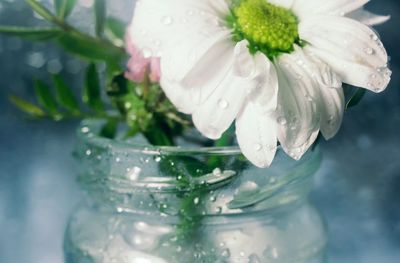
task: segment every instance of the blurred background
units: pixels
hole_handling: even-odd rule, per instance
[[[10,104],[7,97],[12,93],[28,99],[33,97],[32,78],[48,79],[51,74],[61,73],[78,91],[82,82],[82,70],[85,65],[51,44],[25,42],[16,38],[0,36],[0,263],[63,263],[62,251],[63,233],[70,213],[79,200],[81,193],[75,182],[76,166],[72,154],[75,141],[76,120],[57,123],[49,121],[29,121]],[[400,53],[399,49],[400,3],[396,0],[374,0],[366,6],[371,11],[381,14],[391,14],[393,19],[377,28],[391,57],[390,65],[393,72],[393,79],[388,90],[378,96],[368,93],[359,106],[347,112],[341,131],[333,140],[323,143],[324,162],[316,177],[312,200],[324,216],[329,229],[328,262],[337,263],[357,262],[366,263],[400,263],[400,88]],[[35,16],[23,0],[0,0],[0,24],[15,25],[44,25],[44,21]],[[92,30],[90,8],[94,0],[78,0],[79,5],[69,20],[85,30]],[[110,12],[129,22],[134,0],[109,0]],[[40,1],[47,4],[51,1]]]

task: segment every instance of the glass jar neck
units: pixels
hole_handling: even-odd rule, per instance
[[[208,148],[194,149],[174,147],[164,148],[155,148],[118,140],[110,140],[96,136],[100,128],[100,123],[93,121],[85,121],[81,126],[78,132],[79,143],[75,155],[82,165],[79,181],[87,193],[89,203],[96,209],[115,211],[120,213],[153,214],[159,214],[167,216],[174,216],[183,214],[196,215],[216,215],[249,213],[270,210],[280,210],[303,203],[311,189],[313,175],[320,165],[321,157],[318,149],[310,152],[300,161],[295,161],[291,159],[279,149],[273,165],[266,169],[257,168],[247,161],[236,147],[224,148]]]

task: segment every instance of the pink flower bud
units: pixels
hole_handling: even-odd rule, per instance
[[[130,54],[131,58],[129,60],[127,64],[127,70],[125,73],[126,78],[135,82],[142,82],[145,78],[147,73],[152,82],[159,82],[161,74],[160,63],[160,57],[155,57],[145,58],[142,51],[138,49],[135,45],[131,36],[128,32],[125,37],[126,51]]]

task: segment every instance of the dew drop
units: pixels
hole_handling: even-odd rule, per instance
[[[262,150],[262,145],[260,144],[256,144],[254,147],[255,150],[258,151]]]
[[[161,22],[165,25],[171,25],[173,22],[173,18],[170,16],[165,16],[163,17]]]
[[[221,252],[221,256],[224,258],[229,258],[230,256],[230,250],[229,249],[225,249]]]
[[[283,126],[287,124],[287,122],[286,118],[282,117],[280,117],[278,118],[278,122],[280,125],[284,125]]]
[[[299,66],[303,66],[304,65],[304,61],[300,59],[299,59],[296,61]]]
[[[218,102],[219,107],[222,109],[226,109],[230,106],[229,105],[228,101],[224,100],[225,99],[220,99]]]
[[[139,177],[142,170],[141,168],[136,166],[136,167],[133,168],[128,171],[127,176],[130,180],[134,181],[138,180]]]
[[[373,55],[374,54],[374,50],[370,47],[366,47],[365,49],[364,47],[364,52],[368,55]]]
[[[214,176],[221,176],[222,174],[222,172],[220,168],[215,168],[212,173],[213,173]]]
[[[277,259],[279,256],[277,248],[273,247],[268,247],[264,250],[263,255],[264,257],[268,259]]]
[[[194,197],[193,203],[196,205],[198,205],[200,201],[200,200],[197,196],[195,199]]]
[[[153,55],[152,51],[150,49],[146,48],[145,47],[142,51],[144,59],[145,58],[151,58]]]
[[[81,130],[82,133],[86,134],[90,132],[90,129],[89,128],[85,126],[86,127],[82,127]]]
[[[259,257],[255,254],[254,253],[250,255],[248,259],[248,262],[251,263],[261,263],[261,261]]]
[[[306,94],[305,97],[307,101],[312,102],[313,102],[313,98],[308,94]]]

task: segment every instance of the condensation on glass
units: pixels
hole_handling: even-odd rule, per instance
[[[322,161],[318,148],[311,151],[301,160],[297,162],[287,157],[280,148],[273,164],[269,169],[260,169],[252,165],[242,156],[237,148],[198,148],[182,147],[158,148],[141,146],[137,139],[132,141],[112,140],[98,137],[99,123],[95,121],[85,121],[78,130],[79,144],[75,154],[81,165],[81,173],[78,180],[88,195],[71,217],[65,236],[65,258],[67,263],[147,263],[230,262],[234,263],[253,262],[307,263],[323,262],[326,235],[323,223],[318,213],[308,202],[307,197],[312,186],[313,176]]]

